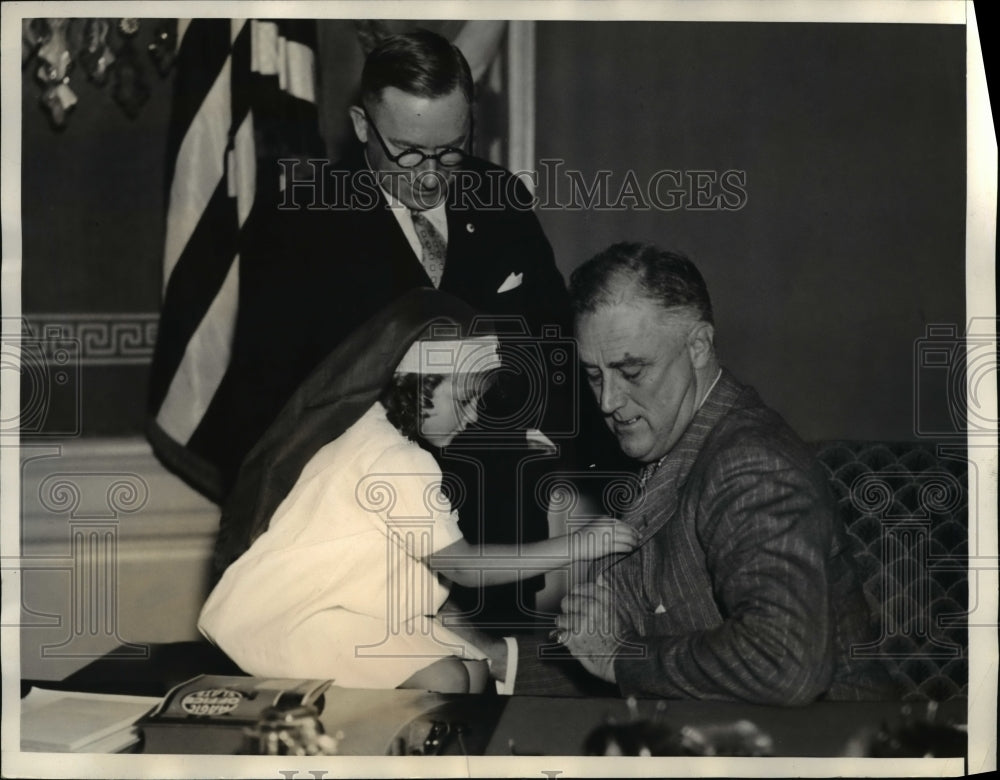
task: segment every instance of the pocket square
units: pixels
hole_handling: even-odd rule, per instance
[[[503,293],[515,289],[521,285],[523,280],[523,273],[511,273],[504,281],[497,290],[497,293]]]

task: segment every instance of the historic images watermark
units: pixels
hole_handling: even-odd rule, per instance
[[[13,383],[20,382],[20,406],[16,417],[0,419],[0,439],[15,441],[26,437],[31,438],[67,439],[79,436],[82,428],[81,363],[82,343],[79,338],[67,336],[59,329],[45,329],[40,333],[25,320],[11,319],[0,340],[0,367],[5,372],[9,372]]]
[[[440,518],[464,510],[465,487],[449,499],[441,489],[442,475],[431,473],[380,473],[367,475],[356,487],[355,499],[359,507],[378,516],[386,525],[384,608],[373,602],[372,607],[385,618],[385,634],[373,644],[355,646],[356,657],[438,657],[451,654],[463,655],[464,649],[440,629],[475,625],[476,613],[438,613],[437,578],[424,564],[443,544],[434,534],[441,533]],[[591,560],[597,573],[614,559],[600,552],[611,549],[616,527],[611,515],[645,500],[643,489],[635,475],[617,473],[615,480],[601,474],[603,494],[597,506],[583,499],[587,481],[596,479],[591,472],[558,472],[550,475],[535,487],[534,495],[542,506],[565,517],[565,546],[555,554],[540,556],[526,548],[502,557],[477,552],[436,554],[436,561],[454,571],[463,571],[480,581],[489,571],[521,572],[525,578],[537,574],[539,568],[565,572],[565,592],[591,578]],[[611,596],[606,611],[588,616],[579,630],[615,639],[616,654],[637,658],[645,657],[645,647],[629,642],[616,621],[614,590],[618,583],[613,580],[605,584]],[[427,644],[423,652],[401,651],[390,640],[403,634],[423,637]],[[532,611],[524,613],[522,622],[510,621],[501,627],[508,631],[532,630],[544,613]],[[559,654],[558,643],[553,635],[551,644],[540,646],[541,658]]]
[[[437,206],[445,189],[454,208],[481,211],[503,210],[620,211],[634,210],[683,211],[739,211],[748,203],[748,178],[745,170],[681,170],[665,167],[649,172],[600,170],[586,171],[567,167],[563,159],[541,159],[537,170],[516,171],[513,176],[499,167],[479,170],[439,168],[388,171],[335,169],[328,159],[278,159],[280,187],[278,210],[372,210],[380,205],[380,188],[390,192],[406,191],[420,209]]]
[[[130,472],[90,471],[71,470],[51,472],[37,484],[38,519],[66,524],[65,542],[59,552],[2,557],[2,569],[16,571],[22,578],[20,614],[12,621],[3,623],[23,628],[63,628],[62,640],[40,644],[41,658],[100,658],[112,647],[115,656],[121,658],[145,658],[149,656],[149,645],[129,641],[120,634],[120,606],[123,595],[119,573],[120,566],[121,520],[124,515],[139,514],[146,506],[151,490],[142,475]],[[67,612],[56,614],[41,612],[31,602],[39,592],[24,575],[33,572],[63,574],[68,582]],[[59,447],[53,453],[36,457],[40,459],[59,456]]]
[[[391,639],[402,634],[420,634],[426,641],[428,656],[461,651],[441,628],[467,626],[476,614],[443,613],[435,620],[426,619],[437,612],[436,579],[422,563],[442,546],[439,518],[452,513],[482,518],[488,498],[481,468],[479,485],[466,485],[449,473],[370,473],[356,485],[354,501],[358,507],[379,517],[386,527],[384,608],[374,605],[385,619],[385,632],[379,642],[355,647],[355,656],[400,656]],[[579,369],[575,340],[562,336],[558,328],[544,328],[540,336],[532,335],[522,317],[478,317],[471,329],[472,335],[493,331],[499,333],[500,367],[490,367],[491,387],[504,397],[491,400],[489,391],[482,395],[476,430],[466,430],[463,441],[448,445],[448,453],[473,462],[490,449],[509,447],[513,433],[537,430],[539,440],[524,461],[555,456],[558,448],[548,436],[559,442],[575,436],[579,429]],[[540,556],[526,546],[502,557],[483,553],[436,555],[438,562],[481,583],[489,571],[519,572],[526,578],[545,568],[555,572],[565,593],[589,578],[587,562],[600,558],[599,551],[612,549],[615,517],[645,501],[641,484],[635,474],[556,470],[537,480],[518,470],[514,487],[524,513],[530,504],[548,515],[558,514],[565,528],[565,546],[553,556]],[[435,325],[420,354],[420,374],[433,375],[439,366],[446,366],[456,381],[482,382],[483,376],[476,352],[451,352],[457,332],[452,325]],[[611,613],[593,616],[583,630],[616,637],[620,646],[633,654],[644,654],[644,647],[630,645],[620,636]],[[508,630],[530,630],[546,615],[527,608],[521,621],[511,619],[502,626]],[[481,395],[477,391],[454,395],[452,417],[459,420],[464,414],[462,398]],[[555,641],[542,651],[559,649]]]
[[[898,462],[887,462],[883,453],[882,467],[859,472],[849,485],[850,505],[858,530],[851,529],[878,559],[879,636],[872,642],[852,647],[853,657],[875,657],[893,661],[904,672],[916,672],[914,683],[937,686],[939,696],[949,684],[956,686],[966,677],[970,630],[996,627],[995,615],[982,614],[979,571],[996,571],[996,558],[982,555],[977,544],[980,530],[976,510],[984,485],[972,454],[976,448],[995,446],[997,418],[987,387],[997,384],[997,318],[972,317],[962,334],[960,324],[927,324],[924,334],[913,342],[913,433],[923,450],[914,449]]]
[[[960,327],[954,323],[926,325],[925,335],[914,342],[913,385],[914,434],[920,439],[943,440],[968,438],[973,441],[985,436],[995,441],[998,421],[995,407],[990,407],[988,388],[996,388],[998,363],[997,336],[1000,320],[994,317],[971,317],[964,333],[960,333]]]

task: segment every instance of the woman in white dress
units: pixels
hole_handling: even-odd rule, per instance
[[[495,336],[468,337],[474,314],[461,302],[435,290],[420,289],[403,296],[334,351],[306,381],[246,461],[223,518],[216,562],[229,565],[202,609],[198,628],[248,673],[262,676],[332,678],[338,686],[373,688],[414,687],[453,693],[481,689],[487,678],[482,653],[441,624],[438,614],[453,582],[473,586],[511,582],[569,564],[570,539],[559,537],[522,545],[470,545],[461,535],[435,458],[422,444],[443,447],[477,417],[477,401],[500,363]],[[612,535],[604,521],[576,531],[581,559],[632,550],[636,543],[631,528],[616,524]]]

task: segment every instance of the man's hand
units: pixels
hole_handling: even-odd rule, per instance
[[[602,584],[589,583],[574,588],[561,602],[562,613],[556,619],[556,637],[589,672],[606,681],[615,683],[614,658],[619,644],[615,634],[614,606],[611,589]]]

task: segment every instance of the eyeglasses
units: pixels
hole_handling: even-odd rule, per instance
[[[395,155],[389,148],[370,115],[365,111],[365,117],[388,158],[395,164],[402,168],[414,168],[420,165],[426,160],[434,160],[444,167],[453,167],[461,164],[466,156],[466,151],[453,147],[447,147],[436,153],[427,153],[415,148],[408,148]],[[470,128],[470,138],[472,133]]]

